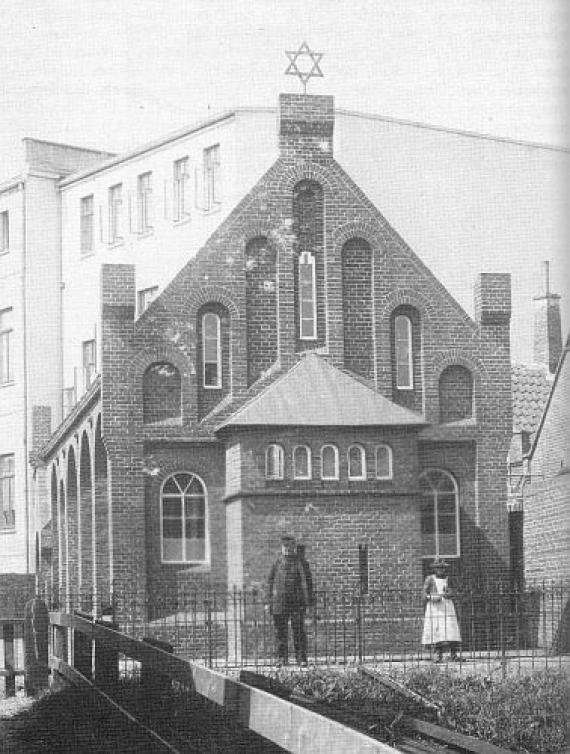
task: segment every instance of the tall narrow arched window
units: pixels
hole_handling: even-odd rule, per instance
[[[282,480],[284,477],[284,451],[281,445],[273,443],[267,446],[265,457],[265,471],[266,479],[271,480]]]
[[[400,314],[394,318],[395,382],[396,388],[400,390],[405,389],[414,389],[413,360],[412,325],[411,319],[407,316]]]
[[[459,497],[457,484],[454,478],[448,472],[438,469],[432,469],[424,472],[419,479],[421,498],[421,524],[423,557],[458,557],[460,553]]]
[[[391,446],[384,444],[376,446],[375,453],[376,478],[382,480],[392,479],[393,475],[393,458]]]
[[[181,472],[172,475],[165,480],[162,486],[160,499],[161,509],[161,550],[162,562],[181,563],[203,563],[208,559],[207,522],[207,503],[205,486],[199,477],[191,473]]]
[[[314,255],[306,251],[299,256],[298,271],[299,279],[298,283],[299,295],[299,316],[300,332],[299,337],[303,340],[311,340],[316,339],[317,333],[316,279],[315,264]]]
[[[330,443],[321,447],[321,480],[339,480],[339,459],[338,448]]]
[[[307,446],[296,446],[293,451],[293,478],[299,480],[310,479],[312,474],[311,463],[311,449]]]
[[[213,312],[205,312],[202,318],[202,354],[203,376],[203,384],[204,388],[221,388],[222,384],[221,332],[221,324],[219,315]]]
[[[366,479],[366,459],[364,447],[355,444],[349,447],[347,455],[348,465],[348,476],[349,480],[361,480]]]

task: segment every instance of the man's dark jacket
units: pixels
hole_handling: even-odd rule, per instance
[[[268,580],[268,589],[267,598],[273,615],[278,615],[293,609],[304,609],[311,606],[313,601],[312,588],[312,578],[308,562],[296,556],[289,558],[282,554],[272,566]],[[287,569],[294,572],[296,585],[293,591],[287,591],[286,585]]]

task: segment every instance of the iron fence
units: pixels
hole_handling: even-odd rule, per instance
[[[144,637],[169,643],[180,656],[215,667],[262,667],[275,663],[273,621],[262,591],[257,589],[227,591],[214,585],[207,587],[185,586],[179,589],[150,594],[117,586],[107,594],[95,597],[87,592],[45,595],[50,607],[113,622],[119,630],[136,638]],[[541,584],[512,589],[489,586],[457,592],[453,599],[462,638],[460,668],[491,670],[496,668],[521,670],[545,667],[561,667],[570,662],[570,585]],[[425,605],[417,589],[379,589],[363,594],[359,592],[320,590],[315,591],[314,609],[306,611],[305,620],[310,663],[329,665],[352,663],[418,665],[430,660],[430,649],[421,645]]]

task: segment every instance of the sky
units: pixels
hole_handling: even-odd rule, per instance
[[[297,49],[303,40],[324,55],[321,62],[324,78],[311,80],[308,92],[334,94],[336,107],[531,142],[568,147],[568,125],[565,106],[570,70],[564,44],[570,27],[570,2],[563,0],[172,0],[2,0],[2,22],[0,26],[0,182],[20,171],[22,137],[27,136],[120,152],[212,115],[238,106],[276,106],[279,91],[301,91],[298,79],[284,75],[288,62],[284,51]]]

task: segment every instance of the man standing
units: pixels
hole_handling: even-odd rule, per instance
[[[303,667],[307,666],[307,640],[304,622],[305,612],[307,608],[312,606],[313,599],[312,590],[312,578],[308,562],[297,555],[295,539],[291,536],[282,536],[281,541],[281,554],[272,567],[269,575],[267,600],[270,608],[274,623],[278,664],[285,666],[288,662],[288,624],[291,619],[294,646],[297,663]]]

